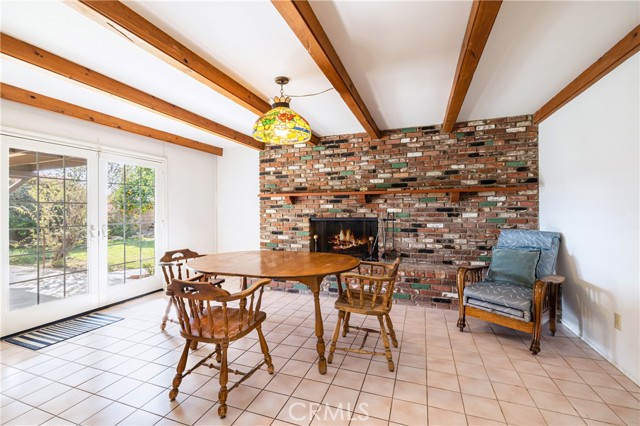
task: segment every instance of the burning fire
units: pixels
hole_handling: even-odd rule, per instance
[[[350,229],[344,230],[341,229],[340,233],[336,235],[330,237],[328,241],[331,245],[333,250],[344,250],[359,246],[367,243],[367,238],[357,239]]]

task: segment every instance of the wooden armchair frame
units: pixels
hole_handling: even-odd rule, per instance
[[[388,334],[395,348],[399,346],[389,313],[392,307],[394,288],[400,261],[398,257],[392,264],[363,261],[358,268],[358,273],[347,273],[341,274],[341,284],[338,288],[339,296],[334,306],[339,312],[330,347],[329,355],[327,359],[328,363],[332,363],[334,351],[337,349],[347,352],[366,354],[383,355],[387,358],[389,371],[395,371],[389,344]],[[350,326],[359,330],[365,331],[365,335],[359,348],[337,348],[337,342],[343,320],[344,326],[342,335],[344,338],[350,329],[349,322],[351,313],[376,316],[380,326],[379,330],[362,327]],[[385,348],[385,352],[368,351],[363,348],[370,332],[380,334]],[[372,275],[376,273],[380,275]]]
[[[165,285],[167,289],[174,278],[188,280],[192,278],[190,271],[187,267],[187,263],[191,260],[203,256],[187,248],[185,249],[174,250],[165,252],[160,260],[159,265],[162,269]],[[167,322],[179,323],[174,319],[168,317],[172,308],[172,302],[169,298],[160,326],[160,330],[165,330]],[[222,279],[214,279],[210,283],[219,287],[226,280]],[[197,274],[193,276],[197,282],[206,277],[202,274]]]
[[[550,275],[536,280],[533,287],[532,320],[528,322],[515,319],[501,314],[488,311],[464,304],[464,290],[467,284],[481,281],[489,266],[477,266],[475,267],[459,267],[457,273],[457,286],[459,298],[459,318],[457,325],[462,333],[465,327],[467,316],[475,317],[493,323],[531,334],[533,338],[529,349],[535,356],[540,350],[541,329],[543,322],[543,315],[547,312],[551,336],[555,335],[556,329],[557,303],[559,286],[564,282],[565,278],[558,275]]]
[[[256,282],[248,289],[232,294],[207,282],[199,282],[195,280],[180,280],[174,278],[168,288],[167,293],[176,309],[181,330],[180,334],[186,341],[181,357],[178,363],[169,396],[172,401],[177,397],[182,379],[202,365],[220,370],[219,381],[220,385],[218,414],[222,418],[226,417],[227,407],[226,402],[228,393],[248,378],[263,365],[266,364],[268,373],[273,375],[274,369],[268,347],[260,325],[266,318],[266,314],[260,310],[262,301],[263,287],[271,281],[267,278]],[[229,371],[227,357],[228,348],[230,343],[243,337],[255,329],[257,333],[264,359],[247,373],[237,370],[231,370],[231,373],[243,376],[239,381],[227,389]],[[189,349],[194,342],[214,344],[215,349],[190,369],[185,372]],[[204,364],[215,355],[219,366],[212,363]],[[232,302],[237,302],[237,307],[228,306]]]

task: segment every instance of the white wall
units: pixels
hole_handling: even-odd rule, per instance
[[[257,150],[241,147],[229,149],[225,149],[223,157],[218,160],[217,191],[218,207],[217,234],[217,252],[225,252],[260,249],[260,219],[259,186],[259,154]]]
[[[540,229],[561,232],[563,236],[558,273],[568,276],[563,291],[563,322],[634,381],[640,382],[640,157],[640,54],[637,54],[540,124],[539,128],[540,160]],[[622,315],[622,331],[614,330],[614,312]]]
[[[167,158],[166,200],[167,224],[167,250],[187,247],[199,252],[208,253],[215,251],[216,235],[216,204],[215,193],[217,160],[216,156],[91,123],[8,101],[0,101],[1,125],[55,137],[65,138],[130,151]]]

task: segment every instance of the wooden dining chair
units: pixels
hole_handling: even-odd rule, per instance
[[[347,273],[341,274],[341,284],[339,288],[339,296],[334,306],[338,311],[338,319],[334,331],[327,361],[332,364],[334,351],[338,349],[343,351],[364,354],[385,355],[387,360],[389,371],[394,371],[394,365],[391,354],[387,332],[390,336],[394,347],[398,346],[397,340],[389,314],[392,306],[394,288],[400,262],[398,257],[393,263],[369,262],[361,262],[358,273]],[[366,332],[361,345],[358,349],[337,346],[341,325],[344,320],[343,338],[348,332],[351,327]],[[377,330],[363,327],[350,326],[349,321],[351,314],[358,314],[377,317],[381,329]],[[384,353],[363,349],[370,332],[380,333],[385,349]],[[385,320],[388,325],[385,329]]]
[[[196,252],[188,249],[183,249],[168,251],[164,254],[160,260],[160,265],[164,276],[165,290],[174,278],[181,279],[190,279],[192,275],[196,277],[199,281],[204,274],[193,275],[186,266],[189,261],[202,256]],[[170,298],[161,321],[160,329],[165,330],[167,322],[178,323],[177,321],[169,317],[172,306]],[[212,285],[220,287],[225,280],[214,278],[209,281]]]
[[[273,375],[274,369],[268,347],[261,328],[262,323],[266,317],[266,313],[260,310],[263,288],[271,280],[265,279],[257,281],[247,289],[231,294],[226,290],[212,286],[207,282],[201,282],[193,280],[180,280],[174,278],[168,288],[167,293],[176,309],[182,337],[186,340],[182,355],[178,363],[169,396],[171,402],[177,397],[182,379],[202,365],[220,370],[219,379],[220,389],[218,394],[219,402],[218,413],[221,418],[226,417],[227,407],[226,402],[228,393],[249,377],[263,365],[266,364],[268,373]],[[229,371],[227,357],[228,348],[230,343],[243,337],[255,329],[257,333],[264,360],[246,373],[236,370],[230,371],[243,377],[232,386],[227,388]],[[185,372],[189,350],[194,342],[214,344],[215,349],[191,368]],[[214,354],[219,365],[213,363],[205,364]]]

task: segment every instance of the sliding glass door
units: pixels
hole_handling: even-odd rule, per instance
[[[2,273],[0,277],[2,281],[2,336],[90,310],[161,288],[161,278],[156,269],[158,245],[162,243],[161,221],[162,163],[111,154],[100,154],[91,150],[2,135],[2,231]]]
[[[101,199],[105,218],[103,222],[101,244],[102,262],[107,272],[106,300],[113,301],[150,291],[157,287],[158,279],[149,279],[156,277],[158,231],[161,227],[156,226],[159,216],[159,210],[161,203],[157,194],[162,194],[160,177],[161,171],[157,164],[148,161],[128,159],[112,155],[105,155],[101,160],[102,181],[106,183],[106,191]]]

